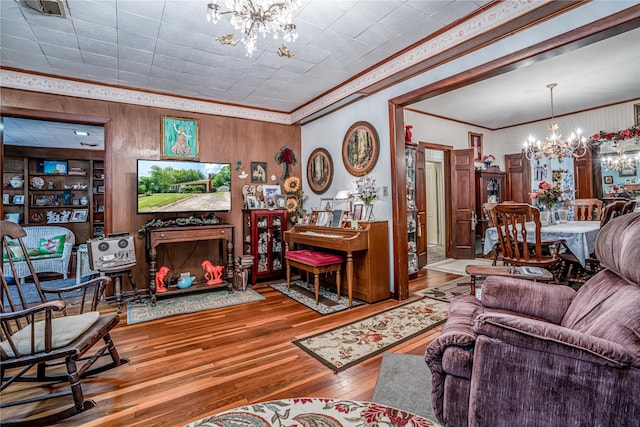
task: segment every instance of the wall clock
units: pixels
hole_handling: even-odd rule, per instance
[[[349,173],[355,176],[363,176],[372,170],[377,161],[379,153],[379,140],[378,135],[374,127],[367,122],[361,121],[352,125],[347,132],[343,141],[342,150],[342,158],[345,166]]]

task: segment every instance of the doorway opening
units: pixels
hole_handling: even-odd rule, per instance
[[[447,238],[446,234],[445,213],[445,184],[444,151],[435,149],[425,149],[425,171],[426,211],[426,219],[427,265],[446,259],[446,244]]]

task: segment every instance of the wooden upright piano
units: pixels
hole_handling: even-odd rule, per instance
[[[322,248],[324,252],[331,252],[346,255],[346,279],[349,296],[371,303],[390,298],[389,273],[390,275],[389,262],[388,227],[387,221],[359,221],[361,229],[357,230],[309,225],[299,225],[285,232],[284,236],[287,250],[293,250],[295,245],[309,247]]]

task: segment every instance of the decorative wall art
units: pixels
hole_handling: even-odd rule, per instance
[[[483,161],[483,134],[478,133],[468,132],[469,148],[474,148],[474,161]]]
[[[83,222],[87,221],[88,213],[88,209],[74,209],[71,218],[72,223],[73,222]]]
[[[267,183],[267,162],[251,162],[251,183]]]
[[[376,163],[379,155],[379,140],[378,135],[374,127],[370,124],[361,120],[352,125],[347,132],[343,141],[342,150],[342,157],[344,165],[351,175],[356,176],[363,176],[372,170]]]
[[[52,161],[44,160],[44,168],[43,172],[46,174],[67,174],[67,161]]]
[[[162,138],[161,159],[190,160],[199,160],[199,119],[193,119],[176,118],[167,116],[162,116],[161,121]]]
[[[604,183],[607,184],[613,184],[613,176],[611,175],[607,175],[609,176],[604,176]]]
[[[640,104],[634,104],[634,110],[635,126],[640,126]]]
[[[280,185],[263,185],[263,193],[265,197],[268,196],[272,196],[281,194],[281,189]]]
[[[327,150],[323,148],[316,148],[311,154],[307,163],[307,181],[310,188],[314,193],[319,194],[325,193],[331,185],[334,171],[333,168],[333,164],[331,156]]]

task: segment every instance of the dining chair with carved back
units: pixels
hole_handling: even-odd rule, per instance
[[[7,254],[8,262],[0,265],[0,343],[2,410],[3,414],[2,425],[49,425],[94,407],[97,403],[84,397],[81,382],[88,377],[124,364],[129,360],[120,357],[109,333],[119,322],[118,314],[102,315],[96,310],[105,288],[112,280],[108,277],[100,277],[87,282],[56,289],[48,289],[41,284],[30,259],[23,238],[27,235],[21,226],[12,222],[0,220],[0,245],[3,253]],[[33,284],[11,279],[11,274],[3,269],[11,269],[15,278],[15,261],[9,249],[17,245],[22,249],[22,257],[29,267]],[[51,387],[42,387],[42,392],[22,393],[20,387],[8,389],[13,383],[28,382],[52,384],[68,382],[70,387],[67,391],[47,392]],[[74,291],[81,294],[73,297],[72,304],[62,299],[61,294]],[[58,398],[72,395],[73,403],[66,403]],[[35,292],[28,292],[25,286],[35,286]],[[49,400],[50,406],[35,403]],[[108,360],[98,363],[103,357]],[[46,295],[56,295],[48,299]]]
[[[585,199],[576,199],[566,202],[566,207],[573,207],[574,217],[574,221],[599,221],[601,218],[603,206],[603,202],[601,200],[593,198],[587,198]]]
[[[637,201],[636,199],[632,199],[625,203],[623,208],[622,210],[622,214],[625,214],[630,213],[635,211],[637,205]]]
[[[505,265],[520,266],[530,266],[548,269],[553,273],[555,282],[559,283],[556,269],[561,261],[557,254],[561,241],[555,242],[543,242],[541,236],[540,209],[525,203],[500,203],[492,209],[493,220],[495,224],[501,224],[496,227],[500,249],[502,253],[502,260]],[[534,226],[533,231],[526,227],[527,222],[533,222]],[[553,248],[549,253],[545,253],[544,246],[549,246]],[[535,239],[529,239],[529,235],[532,231]]]
[[[600,262],[593,253],[586,258],[584,267],[581,265],[577,257],[569,251],[558,253],[562,261],[560,272],[560,277],[568,282],[568,284],[576,289],[587,281],[602,269]],[[620,200],[615,201],[609,201],[604,207],[600,220],[600,229],[614,218],[627,213],[628,209],[628,201]]]

